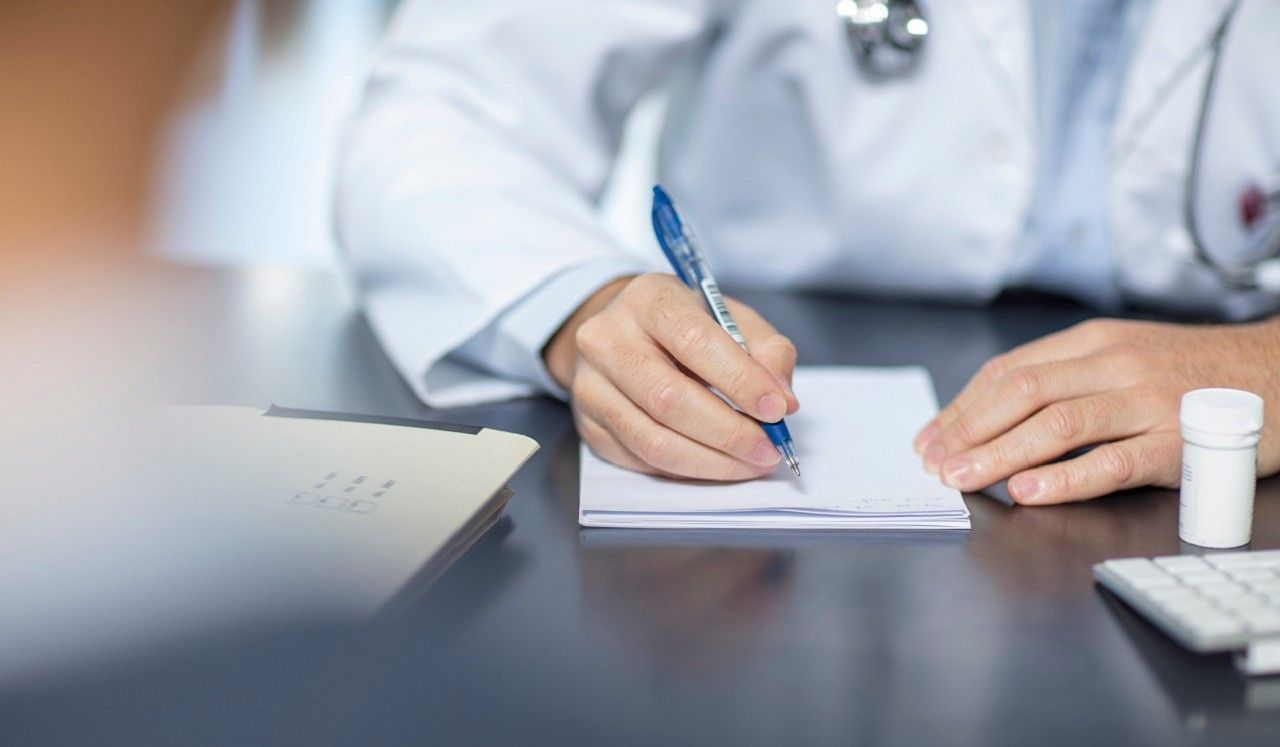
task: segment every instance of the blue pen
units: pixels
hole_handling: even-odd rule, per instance
[[[652,223],[658,242],[678,277],[689,287],[701,293],[711,314],[725,331],[745,350],[747,345],[732,317],[713,277],[694,232],[682,219],[670,198],[661,186],[655,185],[653,191]],[[800,471],[792,439],[784,420],[780,420],[776,423],[760,423],[761,427],[779,451],[792,471],[799,477]]]

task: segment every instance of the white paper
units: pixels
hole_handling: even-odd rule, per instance
[[[938,410],[929,374],[922,368],[831,367],[798,367],[793,383],[802,409],[787,419],[803,475],[797,479],[782,463],[772,475],[754,482],[725,483],[669,480],[631,472],[602,461],[583,444],[579,519],[582,526],[678,528],[713,527],[738,528],[798,528],[969,529],[969,515],[958,491],[943,486],[935,476],[926,473],[911,444],[916,433]]]

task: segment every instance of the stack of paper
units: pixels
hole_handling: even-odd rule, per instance
[[[600,460],[583,445],[579,521],[583,526],[673,528],[849,528],[872,529],[969,529],[969,513],[957,491],[943,486],[936,477],[925,472],[911,445],[916,432],[938,411],[929,374],[921,368],[800,367],[795,374],[794,387],[803,408],[787,420],[796,445],[803,476],[798,479],[781,465],[772,476],[756,481],[727,484],[663,479],[627,471]]]

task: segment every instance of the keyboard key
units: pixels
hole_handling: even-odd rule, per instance
[[[1256,592],[1262,594],[1280,594],[1280,579],[1275,580],[1249,582],[1245,584]]]
[[[1265,551],[1252,551],[1250,554],[1257,560],[1270,567],[1274,567],[1280,564],[1280,550],[1269,550]]]
[[[1243,623],[1224,614],[1214,614],[1210,613],[1187,618],[1183,618],[1196,635],[1203,637],[1221,637],[1241,633],[1245,629]]]
[[[1149,560],[1142,558],[1127,559],[1107,561],[1104,565],[1109,570],[1131,585],[1141,589],[1155,588],[1174,585],[1178,582]]]
[[[1178,580],[1168,575],[1162,574],[1158,576],[1147,576],[1141,575],[1126,579],[1129,584],[1142,591],[1148,592],[1160,589],[1175,588],[1189,588],[1184,585],[1179,583]]]
[[[1146,595],[1158,603],[1173,602],[1179,600],[1199,600],[1203,598],[1193,589],[1184,585],[1176,584],[1175,585],[1151,589],[1146,592]]]
[[[1250,594],[1242,594],[1234,596],[1214,599],[1216,606],[1229,611],[1236,611],[1262,609],[1268,608],[1264,600],[1260,597]]]
[[[1271,570],[1264,568],[1250,568],[1248,569],[1243,569],[1228,571],[1228,575],[1234,580],[1242,583],[1257,582],[1277,579],[1276,574]]]
[[[1205,561],[1219,570],[1266,567],[1266,559],[1258,557],[1257,553],[1243,552],[1229,552],[1225,553],[1213,553],[1205,556]]]
[[[1182,583],[1196,587],[1203,587],[1216,585],[1226,583],[1230,583],[1230,578],[1222,573],[1210,571],[1211,572],[1196,572],[1179,575],[1179,579]]]
[[[1241,619],[1250,633],[1267,634],[1280,632],[1280,611],[1263,608],[1258,610],[1242,613]]]
[[[1247,589],[1242,585],[1229,582],[1199,587],[1198,588],[1199,593],[1206,597],[1213,599],[1229,597],[1247,594]]]
[[[1105,561],[1104,566],[1121,577],[1127,577],[1135,575],[1163,575],[1163,571],[1150,560],[1145,558],[1125,558]]]
[[[1184,567],[1175,567],[1167,571],[1176,577],[1183,578],[1187,576],[1192,576],[1205,573],[1219,573],[1216,569],[1206,563],[1198,566],[1189,565]]]
[[[1154,559],[1154,563],[1166,571],[1175,574],[1202,571],[1209,571],[1213,569],[1199,557],[1191,556],[1168,556]]]
[[[1191,620],[1207,616],[1221,614],[1220,610],[1204,602],[1181,601],[1161,605],[1162,609],[1175,618],[1182,620],[1189,625]]]

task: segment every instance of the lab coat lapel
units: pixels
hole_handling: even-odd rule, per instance
[[[1116,118],[1113,142],[1113,156],[1126,154],[1146,123],[1167,98],[1174,86],[1193,69],[1208,51],[1208,43],[1221,22],[1223,15],[1234,5],[1234,0],[1152,0],[1131,62]]]
[[[973,37],[980,56],[984,59],[986,71],[993,75],[1003,91],[1016,124],[1035,141],[1036,119],[1035,113],[1034,68],[1031,25],[1028,2],[1033,0],[963,0],[957,3],[957,13],[966,29]]]

